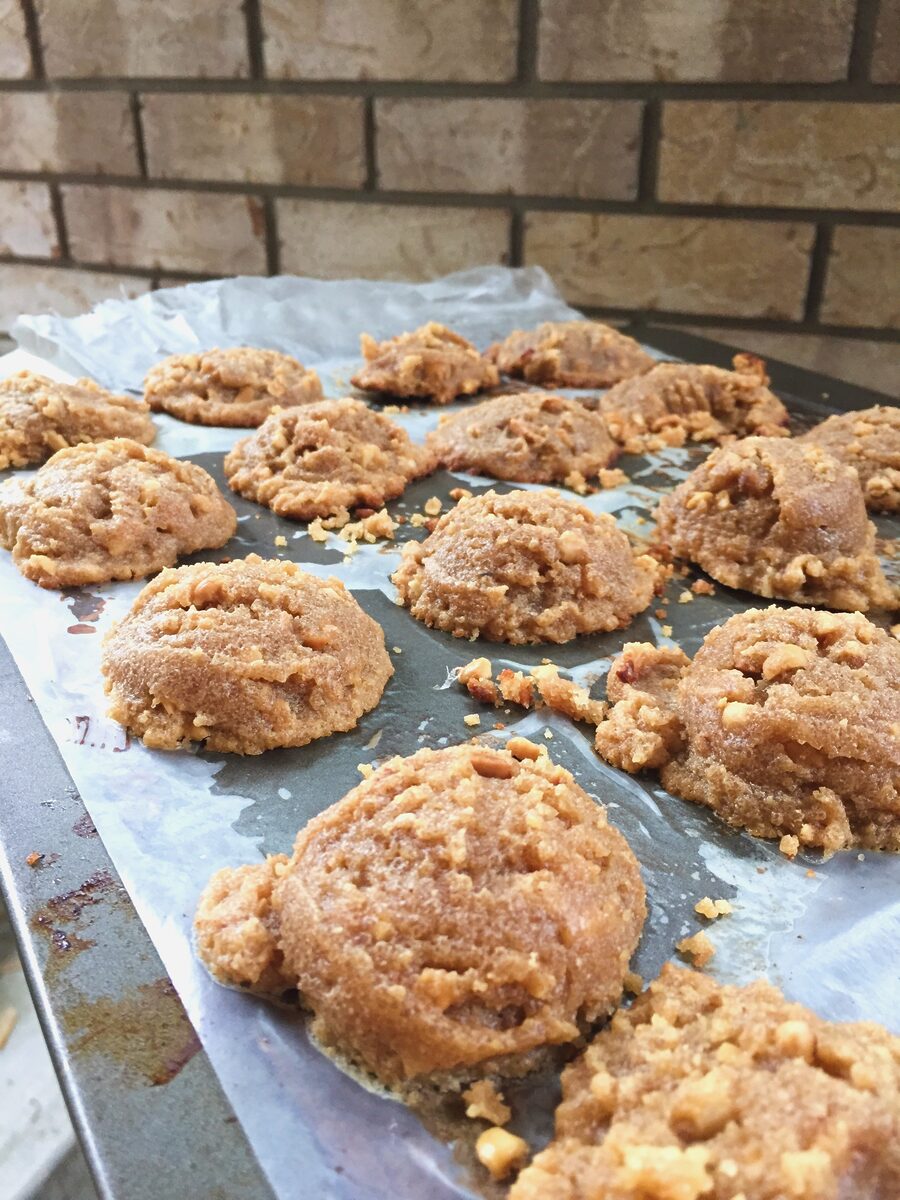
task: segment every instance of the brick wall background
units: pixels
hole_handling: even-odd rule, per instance
[[[868,367],[894,370],[900,361],[900,0],[201,0],[0,0],[0,330],[21,310],[77,311],[106,295],[238,272],[423,278],[482,262],[544,265],[573,302],[600,316],[644,314],[746,340],[750,328],[760,350],[792,340],[810,356],[863,351]]]

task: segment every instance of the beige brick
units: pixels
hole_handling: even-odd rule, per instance
[[[55,267],[18,264],[0,264],[0,329],[7,330],[18,315],[25,313],[55,312],[65,316],[72,316],[88,310],[96,303],[111,296],[135,297],[149,290],[149,281],[136,277]]]
[[[46,69],[50,77],[233,77],[249,75],[249,62],[246,24],[241,0],[35,0]]]
[[[159,178],[248,181],[357,188],[366,180],[363,101],[354,97],[223,94],[151,94],[143,96],[142,105],[149,174]]]
[[[94,172],[116,174],[134,174],[138,169],[132,120],[126,96],[110,92],[66,92],[60,93],[0,92],[0,160],[5,170]]]
[[[845,226],[835,229],[827,270],[821,317],[826,322],[844,325],[900,328],[900,228],[862,227]]]
[[[802,315],[808,274],[808,257],[813,238],[812,226],[796,223],[629,215],[534,212],[526,220],[525,261],[545,267],[571,302],[585,305],[723,315],[798,318]]]
[[[678,0],[593,0],[540,0],[538,75],[545,80],[582,81],[625,81],[630,80],[791,82],[840,80],[846,77],[856,0]]]
[[[876,28],[876,36],[871,69],[871,79],[878,83],[900,83],[900,0],[881,0]]]
[[[226,275],[266,272],[262,205],[256,197],[158,189],[144,190],[117,187],[69,186],[62,189],[71,253],[76,260],[90,263],[148,267]]]
[[[0,181],[0,254],[40,257],[57,257],[59,251],[49,189],[45,184],[13,181]]]
[[[281,265],[283,271],[325,278],[363,277],[420,281],[460,269],[487,263],[507,262],[509,239],[509,218],[507,212],[499,209],[339,203],[304,200],[279,200],[276,207],[282,248]]]
[[[636,195],[642,105],[632,101],[545,99],[388,99],[376,101],[377,161],[381,186],[387,189],[564,195],[588,198],[631,199]]]
[[[678,101],[664,104],[660,164],[659,195],[662,200],[685,202],[894,210],[900,191],[900,147],[896,136],[900,121],[900,105],[787,102],[738,102]]]
[[[518,0],[340,0],[261,0],[267,75],[280,78],[481,81],[508,81],[516,76]]]
[[[19,79],[29,77],[32,72],[31,58],[27,38],[22,6],[19,0],[0,0],[0,79]]]

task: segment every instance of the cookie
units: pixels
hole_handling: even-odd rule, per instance
[[[552,394],[523,393],[491,399],[457,413],[447,414],[441,418],[437,430],[428,436],[426,444],[436,455],[441,465],[451,470],[463,470],[508,481],[542,483],[564,482],[576,473],[587,479],[595,477],[616,459],[617,449],[600,415],[574,400]]]
[[[111,629],[104,642],[102,669],[112,704],[110,715],[149,747],[172,750],[193,741],[204,741],[207,749],[253,755],[275,747],[300,746],[331,733],[353,729],[361,715],[375,707],[393,670],[379,625],[365,613],[340,581],[310,576],[293,563],[251,556],[219,564],[203,563],[162,572],[141,591],[126,617]]]
[[[716,450],[674,492],[663,498],[656,512],[658,538],[675,556],[695,563],[720,583],[767,597],[847,611],[896,608],[898,598],[887,582],[875,552],[875,529],[868,517],[856,472],[817,446],[786,439],[747,438]]]
[[[776,395],[770,391],[764,361],[751,355],[739,354],[733,359],[734,371],[714,366],[672,362],[659,363],[644,374],[619,383],[600,399],[600,408],[612,435],[628,453],[640,454],[697,441],[722,442],[734,437],[759,436],[787,436],[788,411]]]
[[[438,323],[431,322],[414,331],[402,334],[380,343],[367,334],[361,336],[361,350],[366,363],[350,378],[353,385],[363,390],[398,397],[424,399],[437,404],[447,404],[461,396],[468,396],[497,385],[499,381],[498,371],[469,341]]]
[[[586,320],[562,322],[545,322],[532,331],[516,330],[504,340],[490,348],[488,355],[504,374],[542,387],[605,388],[633,375],[638,375],[650,369],[655,361],[634,339],[605,324]]]
[[[237,443],[225,459],[224,468],[230,487],[247,498],[267,506],[280,515],[307,521],[359,506],[377,508],[401,494],[409,481],[433,469],[432,454],[412,442],[402,428],[361,401],[348,398],[321,402],[272,414],[255,433]]]
[[[607,761],[630,772],[656,766],[666,790],[712,809],[720,818],[759,837],[796,838],[803,845],[832,851],[853,846],[900,851],[900,643],[858,613],[842,614],[798,608],[771,608],[739,613],[709,633],[691,663],[680,651],[633,643],[612,664],[608,678],[609,715],[597,729],[595,748]]]
[[[236,530],[236,515],[209,474],[199,467],[125,438],[83,444],[59,451],[35,473],[0,483],[0,541],[25,577],[49,589],[144,577],[175,563],[179,556],[223,545]]]
[[[285,408],[312,403],[322,398],[322,387],[317,372],[305,368],[293,357],[276,351],[247,347],[232,347],[170,356],[154,366],[145,379],[145,398],[154,411],[164,411],[184,421],[207,425],[235,427],[252,427],[260,425],[275,407]]]
[[[900,512],[900,407],[886,405],[831,416],[804,435],[799,440],[817,445],[857,470],[867,506],[870,510],[891,513]]]
[[[392,576],[402,603],[423,623],[461,637],[518,643],[569,641],[578,634],[620,629],[648,605],[661,576],[658,563],[647,555],[635,555],[625,534],[608,514],[596,514],[578,502],[566,500],[553,490],[515,491],[502,495],[492,492],[465,498],[439,520],[434,530],[424,541],[406,543],[399,570]]]
[[[282,856],[214,876],[201,898],[195,921],[198,953],[214,975],[225,982],[278,991],[295,988],[314,1014],[313,1033],[338,1058],[407,1093],[422,1088],[459,1085],[460,1078],[499,1070],[518,1075],[538,1063],[544,1047],[574,1041],[585,1026],[615,1009],[647,913],[638,864],[623,837],[607,823],[605,811],[562,769],[530,743],[513,739],[512,748],[533,758],[468,743],[391,759],[300,831],[290,860]]]
[[[91,380],[82,378],[74,383],[61,383],[24,369],[0,382],[0,469],[42,463],[58,450],[83,443],[123,437],[145,444],[153,443],[155,430],[147,404],[135,398],[110,393]]]
[[[510,1200],[734,1200],[828,1200],[847,1197],[887,1200],[900,1194],[900,1040],[873,1023],[830,1023],[761,980],[746,986],[723,986],[696,972],[668,965],[629,1011],[620,1010],[577,1061],[564,1071],[554,1139],[521,1174],[510,1191]]]

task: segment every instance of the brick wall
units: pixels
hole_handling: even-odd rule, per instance
[[[130,294],[173,282],[239,272],[422,278],[482,262],[544,265],[573,302],[597,314],[653,313],[670,322],[896,342],[900,325],[900,0],[243,0],[0,0],[0,329],[19,311],[51,306],[71,312],[122,288]]]

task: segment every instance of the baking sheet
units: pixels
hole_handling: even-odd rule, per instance
[[[400,556],[397,542],[363,546],[349,558],[339,537],[314,544],[301,527],[235,496],[238,534],[210,559],[249,553],[292,558],[319,575],[337,574],[383,627],[396,669],[379,706],[352,732],[254,758],[147,750],[106,718],[99,669],[101,636],[131,603],[141,583],[55,593],[35,588],[0,557],[0,628],[119,872],[188,1010],[226,1092],[277,1195],[360,1200],[500,1194],[472,1162],[471,1141],[480,1123],[457,1122],[452,1107],[422,1116],[360,1087],[311,1046],[297,1011],[213,984],[192,955],[190,925],[198,894],[213,870],[289,849],[298,828],[360,780],[358,764],[467,739],[464,714],[479,711],[484,731],[498,718],[509,723],[496,739],[516,733],[547,741],[551,754],[605,805],[642,863],[651,912],[634,967],[649,979],[672,953],[675,940],[702,927],[692,907],[704,895],[730,898],[736,911],[707,929],[718,951],[710,969],[719,979],[741,981],[763,974],[824,1015],[840,1019],[871,1018],[898,1029],[896,948],[900,937],[900,858],[872,853],[786,860],[773,845],[727,829],[708,812],[604,765],[591,750],[590,730],[554,713],[494,712],[476,704],[452,679],[453,668],[482,653],[499,666],[531,667],[547,656],[601,693],[609,660],[627,640],[665,641],[663,623],[689,654],[712,626],[756,602],[716,584],[715,596],[677,603],[690,579],[670,583],[664,622],[648,611],[619,633],[581,638],[562,647],[515,647],[458,641],[421,625],[395,604],[389,577]],[[540,270],[485,268],[421,285],[252,278],[200,284],[102,304],[90,314],[69,320],[51,316],[21,318],[14,330],[21,344],[65,372],[92,375],[110,388],[138,391],[146,369],[163,354],[214,344],[254,343],[284,349],[321,372],[327,395],[346,392],[362,329],[382,337],[433,318],[448,323],[483,347],[515,327],[574,315]],[[585,499],[593,509],[614,512],[635,537],[645,536],[656,496],[684,476],[709,448],[621,460],[630,484]],[[222,481],[221,453],[246,431],[203,429],[162,417],[158,444],[174,454],[189,455]],[[550,1134],[554,1080],[541,1078],[512,1088],[514,1126],[538,1144]],[[409,514],[461,484],[476,492],[498,484],[440,472],[411,486],[390,511]],[[438,412],[422,405],[395,417],[417,438],[436,423]],[[401,539],[426,533],[407,524],[398,531]]]

